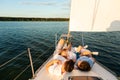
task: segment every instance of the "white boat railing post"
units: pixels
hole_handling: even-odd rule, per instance
[[[84,46],[84,40],[83,31],[82,34],[82,46]]]
[[[32,72],[32,76],[34,79],[35,75],[33,66],[32,59],[30,51],[30,48],[28,48],[28,52],[30,61]]]
[[[55,49],[57,45],[57,32],[55,35]]]

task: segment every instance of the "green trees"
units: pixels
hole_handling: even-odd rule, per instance
[[[0,17],[0,21],[68,21],[70,19],[68,18],[30,18],[18,17]]]

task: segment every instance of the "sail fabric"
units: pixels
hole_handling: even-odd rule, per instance
[[[71,0],[71,9],[70,16],[69,31],[76,31],[89,32],[93,31],[94,32],[112,31],[120,31],[120,0]]]

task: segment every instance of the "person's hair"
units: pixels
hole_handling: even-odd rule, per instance
[[[66,52],[68,50],[66,49],[62,49],[59,54],[60,55],[63,53],[61,52]]]
[[[90,71],[91,69],[90,65],[87,61],[83,61],[79,64],[81,65],[77,65],[79,70],[84,71]]]
[[[67,41],[67,46],[71,45],[73,44],[69,41],[68,43]]]
[[[61,55],[65,58],[67,59],[67,56],[64,56],[62,55],[63,54],[62,53],[67,51],[67,49],[62,49],[59,54],[60,55]]]
[[[67,61],[63,64],[65,64],[64,68],[66,72],[71,72],[74,68],[74,61],[70,59],[70,60]]]

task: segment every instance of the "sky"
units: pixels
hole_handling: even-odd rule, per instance
[[[0,0],[0,17],[29,17],[44,18],[69,18],[70,8],[70,0]]]

